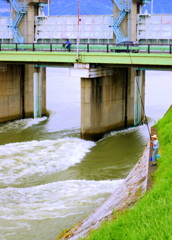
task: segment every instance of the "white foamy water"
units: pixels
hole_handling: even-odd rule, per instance
[[[46,120],[47,118],[48,117],[44,117],[40,118],[32,119],[33,118],[18,120],[14,121],[3,124],[0,128],[0,133],[8,132],[12,131],[16,131],[17,132],[32,126],[35,125],[39,124],[41,122]]]
[[[122,182],[121,178],[125,178],[126,173],[131,170],[131,164],[135,164],[142,153],[143,147],[138,150],[139,146],[144,145],[143,135],[147,135],[147,130],[144,126],[125,131],[113,132],[95,144],[94,142],[79,139],[80,117],[80,79],[69,78],[69,73],[67,69],[49,69],[47,71],[47,109],[50,110],[50,118],[26,119],[4,124],[0,126],[1,141],[0,150],[0,240],[53,240],[65,229],[69,228],[93,211],[105,200],[109,197]],[[171,92],[170,87],[172,74],[169,72],[158,72],[152,71],[146,73],[147,78],[146,85],[146,105],[147,116],[156,120],[161,117],[171,103]],[[139,131],[145,134],[134,134]],[[134,145],[136,150],[132,150]]]
[[[36,125],[43,121],[47,120],[47,117],[44,117],[40,118],[30,119],[27,123],[25,127],[24,125],[24,129],[25,129],[34,125]]]
[[[113,193],[115,190],[122,182],[121,180],[107,181],[97,181],[75,180],[69,180],[67,181],[62,181],[56,182],[34,187],[26,188],[12,188],[0,189],[0,213],[1,219],[12,220],[40,220],[48,218],[66,218],[71,215],[82,214],[86,212],[86,210],[93,206],[101,204],[107,194]],[[83,205],[85,206],[83,209]]]
[[[39,175],[45,175],[65,170],[70,167],[81,161],[87,152],[89,152],[91,147],[95,146],[95,142],[87,141],[75,138],[65,138],[63,139],[53,140],[35,141],[16,143],[8,144],[0,146],[0,172],[1,170],[0,179],[0,184],[3,185],[3,184],[7,185],[11,183],[16,184],[21,184],[23,178],[29,178],[36,174]]]

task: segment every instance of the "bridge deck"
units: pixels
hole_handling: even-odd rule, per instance
[[[41,65],[50,65],[67,64],[71,65],[77,62],[84,63],[93,63],[110,65],[123,66],[127,66],[151,68],[172,68],[172,55],[168,53],[129,53],[120,53],[108,52],[110,53],[102,52],[79,52],[78,60],[76,60],[76,52],[48,52],[35,51],[37,52],[19,51],[0,51],[0,62],[7,63],[31,63]]]

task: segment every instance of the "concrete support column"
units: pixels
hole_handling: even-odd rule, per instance
[[[42,79],[38,81],[41,81],[41,85],[39,85],[41,93],[40,96],[42,96],[41,105],[41,110],[42,114],[40,115],[46,115],[46,80],[45,73],[46,75],[45,68],[40,67],[39,69],[33,65],[25,65],[25,84],[24,97],[25,101],[24,102],[25,114],[25,118],[30,118],[34,117],[34,73],[37,73],[40,79],[41,77]]]
[[[46,115],[46,87],[45,68],[36,68],[32,65],[2,65],[1,63],[0,68],[0,110],[1,108],[0,117],[0,123],[2,123],[13,120],[25,118],[40,117],[43,115]],[[34,91],[38,91],[36,92],[34,98]],[[34,87],[34,81],[36,86],[38,87]],[[36,109],[35,104],[37,107],[37,112]]]
[[[25,42],[28,43],[33,43],[35,39],[35,26],[34,19],[35,21],[35,16],[38,16],[40,7],[39,6],[40,3],[44,3],[47,4],[48,2],[48,0],[26,0],[27,6],[27,12],[25,16],[21,21],[19,25],[19,29],[21,34],[24,36],[25,36]],[[23,0],[17,0],[21,3],[23,3],[25,1]]]
[[[22,97],[22,117],[25,118],[30,118],[34,117],[35,114],[40,116],[46,114],[46,69],[44,68],[40,68],[38,73],[37,70],[36,71],[34,65],[27,64],[25,65],[20,66],[18,65],[8,66],[8,72],[7,72],[3,74],[0,72],[0,77],[8,79],[9,85],[12,81],[13,77],[12,72],[13,74],[14,69],[16,69],[16,71],[22,71],[18,74],[23,77],[22,78],[21,86],[20,87],[22,92],[21,93],[17,84],[16,87]],[[26,0],[27,6],[27,11],[26,15],[22,18],[20,23],[18,27],[20,32],[24,37],[25,35],[25,42],[28,43],[34,43],[35,41],[35,18],[38,14],[39,6],[40,3],[48,3],[48,0]],[[39,108],[39,114],[37,111],[37,114],[34,111],[34,83],[33,79],[34,73],[37,73],[35,76],[38,74],[38,78],[42,85],[38,84],[40,93],[39,96],[42,97],[41,101],[41,105],[40,103],[38,104]],[[13,8],[12,13],[15,18],[16,13]],[[18,75],[17,78],[15,73],[16,80],[18,85],[19,82]],[[19,0],[19,4],[24,2],[23,0]],[[11,114],[10,112],[9,115],[9,119],[12,119]],[[1,92],[1,88],[0,86],[0,90]],[[0,113],[0,117],[1,119],[1,115]],[[42,78],[41,80],[39,79]],[[18,119],[18,114],[17,117]]]
[[[1,63],[0,68],[0,110],[1,108],[0,115],[0,123],[2,123],[13,120],[20,119],[25,117],[25,111],[24,107],[25,103],[24,92],[25,87],[24,76],[24,65],[2,65]]]
[[[136,41],[137,27],[137,14],[140,14],[141,12],[141,6],[142,8],[141,0],[131,0],[132,4],[131,11],[127,13],[125,17],[122,21],[120,25],[120,27],[122,31],[128,40],[132,41]],[[119,16],[119,12],[121,11],[117,6],[117,5],[114,1],[114,14],[113,14],[115,19]],[[114,42],[116,42],[116,37],[114,34]],[[126,40],[125,38],[121,41],[125,41]],[[126,3],[128,2],[130,1],[126,1]]]
[[[130,126],[134,126],[134,90],[133,92],[134,81],[133,74],[130,69],[126,68],[113,68],[113,74],[109,75],[105,75],[100,77],[88,78],[81,78],[81,128],[81,137],[87,140],[97,140],[101,138],[105,133],[115,130],[123,129]]]

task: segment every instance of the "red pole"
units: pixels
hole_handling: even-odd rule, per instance
[[[80,27],[80,0],[78,0],[78,23],[77,36],[77,53],[76,60],[78,60],[79,48],[79,41]]]

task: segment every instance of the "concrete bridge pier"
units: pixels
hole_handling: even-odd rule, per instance
[[[20,119],[25,117],[24,104],[25,106],[24,89],[24,65],[17,66],[15,65],[11,65],[1,64],[0,67],[0,107],[1,111],[0,116],[0,123],[3,123],[11,120]]]
[[[81,78],[81,136],[83,139],[96,141],[103,137],[104,134],[114,130],[124,129],[138,123],[142,118],[142,111],[140,108],[137,112],[135,109],[136,103],[138,108],[141,106],[140,101],[141,100],[138,96],[138,89],[136,85],[136,78],[143,87],[142,80],[142,76],[140,71],[137,71],[137,77],[136,74],[136,70],[129,68],[100,68],[102,67],[93,68],[88,64],[76,64],[74,69],[70,71],[74,72],[77,68],[77,73]],[[141,90],[141,94],[145,94],[143,90]]]
[[[0,123],[2,123],[13,120],[26,118],[39,117],[46,114],[46,87],[45,68],[35,68],[34,65],[19,65],[1,64],[0,67],[0,107],[1,111],[0,116]],[[36,112],[34,105],[36,105],[39,111]],[[37,92],[34,97],[33,92],[37,90]],[[34,83],[37,84],[37,87],[34,87]],[[35,80],[34,78],[35,75]]]
[[[33,65],[25,65],[25,106],[26,112],[25,116],[26,118],[31,117],[41,117],[41,116],[46,114],[46,85],[45,87],[46,81],[46,68],[38,68]],[[21,21],[19,26],[19,30],[22,35],[24,36],[26,44],[27,43],[33,43],[35,40],[35,16],[37,16],[43,3],[48,3],[48,0],[27,0],[27,13]],[[24,2],[20,0],[19,2]]]

